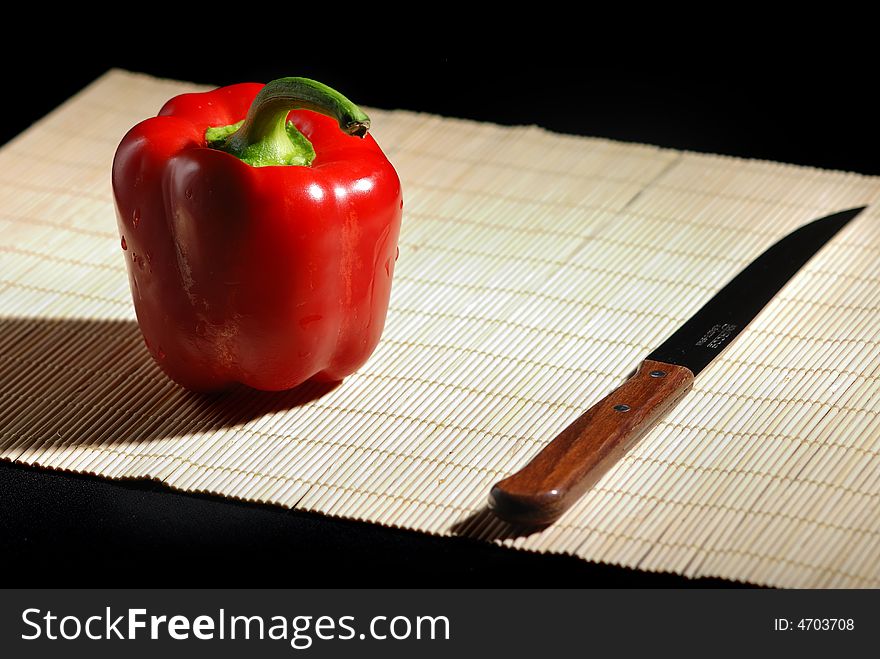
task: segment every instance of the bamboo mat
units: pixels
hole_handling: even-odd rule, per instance
[[[536,551],[557,552],[638,568],[794,587],[879,587],[880,578],[880,206],[872,207],[835,238],[779,295],[729,349],[698,378],[693,392],[565,517],[542,533],[523,534],[496,521],[483,509],[490,484],[521,465],[581,411],[618,384],[646,354],[747,263],[783,234],[821,215],[880,199],[878,178],[552,134],[533,127],[504,127],[400,111],[372,111],[375,136],[401,174],[406,202],[392,301],[383,341],[364,369],[333,390],[311,386],[277,396],[240,391],[214,399],[187,393],[167,381],[146,354],[135,321],[110,196],[110,164],[117,142],[132,124],[155,113],[167,97],[199,87],[113,70],[0,150],[0,458],[113,478],[153,478],[184,491],[201,491],[438,534],[462,534]]]

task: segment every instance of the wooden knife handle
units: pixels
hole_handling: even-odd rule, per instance
[[[494,486],[489,497],[489,507],[499,517],[509,522],[533,526],[549,524],[556,520],[575,502],[691,389],[694,379],[693,373],[685,367],[645,359],[632,377],[588,410],[564,430],[523,468]]]

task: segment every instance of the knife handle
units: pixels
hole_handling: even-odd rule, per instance
[[[573,504],[692,388],[695,375],[686,367],[645,359],[633,376],[575,420],[519,471],[499,482],[492,488],[489,498],[489,508],[499,517],[509,522],[531,526],[547,525],[555,521]]]

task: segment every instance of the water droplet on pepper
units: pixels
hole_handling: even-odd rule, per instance
[[[164,360],[166,356],[166,355],[162,349],[159,345],[157,352],[157,356],[159,360]]]
[[[132,222],[133,228],[137,228],[138,225],[140,220],[140,211],[139,209],[135,209],[133,213]]]
[[[127,250],[127,245],[126,240],[124,236],[122,236],[121,241],[121,246],[123,250]]]
[[[193,193],[191,189],[189,188],[187,188],[185,192],[185,195],[187,199],[191,199],[193,195]]]

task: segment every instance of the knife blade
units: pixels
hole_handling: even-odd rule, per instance
[[[864,206],[839,212],[806,224],[776,242],[738,274],[642,362],[631,377],[575,420],[520,470],[495,484],[489,495],[489,508],[499,517],[509,522],[529,526],[542,526],[554,522],[572,505],[649,430],[691,390],[695,378],[731,343],[778,292],[835,234],[864,210]]]

